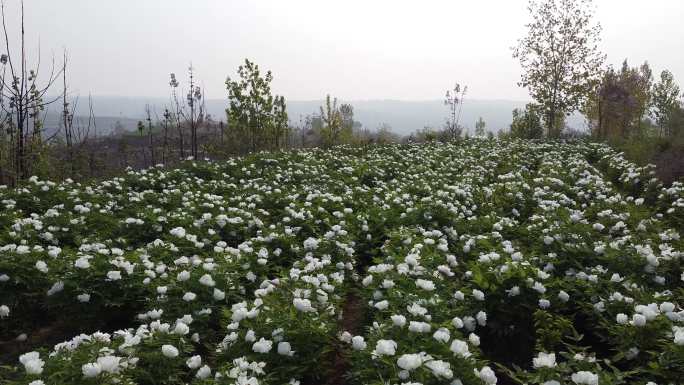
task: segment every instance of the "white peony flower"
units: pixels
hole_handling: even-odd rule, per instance
[[[585,371],[580,371],[572,374],[571,377],[572,381],[576,384],[591,385],[599,385],[599,381],[598,375],[591,372]]]
[[[396,354],[397,343],[392,340],[384,340],[382,339],[377,341],[375,351],[374,349],[373,354],[380,356],[386,355],[387,356],[392,356]]]
[[[161,347],[161,350],[164,356],[169,358],[173,358],[178,357],[179,353],[178,349],[174,346],[172,345],[166,344]]]
[[[352,344],[352,348],[355,350],[362,350],[366,349],[367,345],[363,337],[361,336],[355,336],[351,338]]]
[[[82,372],[84,377],[89,378],[96,377],[103,371],[98,363],[85,363],[87,364],[82,365]]]
[[[397,365],[401,368],[405,370],[410,371],[415,369],[419,367],[423,364],[423,357],[419,354],[405,354],[401,356],[397,361]]]
[[[191,369],[196,369],[200,367],[202,361],[201,356],[197,355],[195,355],[186,360],[186,365]]]
[[[555,353],[548,354],[543,352],[539,352],[537,357],[533,358],[533,367],[536,368],[547,367],[551,368],[556,366],[556,362]]]
[[[269,340],[267,340],[262,337],[259,341],[258,341],[253,344],[252,349],[255,353],[260,353],[264,354],[269,352],[272,348],[273,342]]]

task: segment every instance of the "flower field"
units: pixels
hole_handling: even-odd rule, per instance
[[[487,384],[681,384],[684,377],[684,239],[684,185],[661,186],[649,167],[637,167],[605,145],[581,142],[472,141],[449,145],[412,145],[264,153],[222,162],[185,162],[176,170],[158,167],[91,184],[55,183],[34,179],[18,190],[0,189],[0,383],[7,384]]]

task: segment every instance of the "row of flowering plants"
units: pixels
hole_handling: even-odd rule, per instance
[[[597,143],[472,140],[456,144],[405,145],[263,153],[221,162],[188,160],[176,169],[155,167],[92,184],[31,180],[19,189],[0,188],[0,382],[11,384],[391,384],[649,384],[676,384],[684,374],[684,281],[681,232],[684,225],[684,184],[661,185],[649,167],[637,167],[607,146]]]

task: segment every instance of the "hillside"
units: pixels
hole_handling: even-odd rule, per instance
[[[0,382],[11,385],[30,384],[178,384],[424,384],[507,385],[513,376],[529,384],[617,384],[676,383],[684,376],[683,278],[681,265],[684,188],[680,183],[666,189],[650,176],[650,169],[636,167],[606,145],[580,142],[532,142],[469,139],[458,144],[346,147],[257,154],[224,162],[185,162],[173,170],[157,167],[90,184],[54,183],[33,178],[23,189],[0,189],[0,361]]]

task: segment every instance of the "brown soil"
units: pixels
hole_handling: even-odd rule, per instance
[[[362,300],[354,291],[350,291],[347,295],[342,310],[342,318],[339,322],[339,330],[349,332],[354,335],[362,334],[365,314],[364,304]],[[351,363],[349,359],[348,344],[336,341],[335,349],[330,358],[331,368],[325,383],[327,385],[344,385],[348,383],[347,374],[351,367]]]

